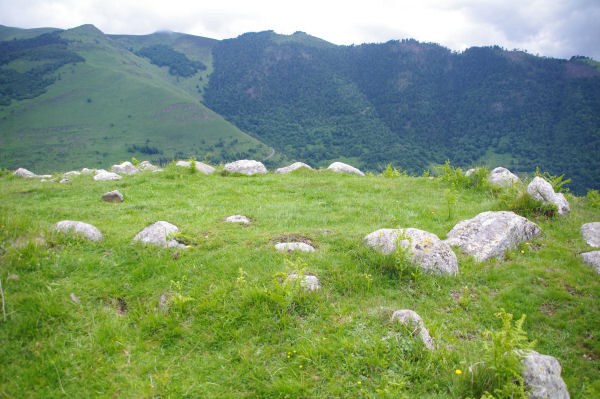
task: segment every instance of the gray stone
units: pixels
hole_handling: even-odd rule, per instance
[[[538,176],[536,176],[529,184],[527,187],[527,192],[535,199],[547,203],[551,203],[557,206],[559,215],[563,216],[566,214],[570,213],[570,207],[568,202],[562,193],[555,193],[551,184],[544,179]]]
[[[424,271],[437,274],[458,274],[458,264],[456,256],[450,247],[438,238],[435,234],[413,228],[407,228],[405,229],[381,229],[371,233],[364,237],[363,241],[365,245],[372,247],[382,253],[387,255],[396,252],[400,246],[408,250],[411,257],[411,261]]]
[[[21,177],[26,178],[33,178],[38,177],[37,175],[30,171],[26,169],[22,168],[18,168],[14,173],[13,171],[13,176]]]
[[[512,212],[504,211],[490,211],[481,213],[472,219],[464,220],[456,224],[448,234],[448,238],[444,240],[447,244],[460,247],[465,254],[473,256],[478,261],[485,261],[491,258],[503,256],[507,250],[515,248],[522,242],[527,241],[537,236],[542,232],[539,226]]]
[[[81,171],[82,174],[90,174],[94,172],[94,170],[93,169],[83,168]]]
[[[65,176],[77,175],[81,175],[82,172],[76,171],[68,171],[70,172],[65,172],[64,175]]]
[[[299,275],[297,272],[293,271],[294,272],[289,273],[286,280],[287,283],[291,283],[293,286],[300,278],[300,285],[304,291],[316,291],[321,288],[320,283],[318,279],[315,275],[309,274],[303,274]]]
[[[260,162],[253,160],[238,160],[238,161],[227,163],[224,167],[225,170],[232,173],[241,173],[247,175],[262,174],[266,174],[267,170],[265,166]]]
[[[280,168],[278,168],[275,172],[275,174],[286,174],[301,168],[306,168],[310,170],[312,170],[312,168],[308,165],[304,163],[300,162],[296,162],[286,167]]]
[[[570,397],[565,383],[561,377],[561,367],[557,359],[551,356],[541,354],[535,351],[528,351],[522,362],[523,366],[522,373],[525,385],[530,391],[529,399],[569,399]]]
[[[179,229],[174,225],[165,221],[158,221],[153,224],[145,228],[136,235],[133,240],[136,241],[140,241],[143,243],[148,243],[160,246],[164,248],[170,248],[175,247],[182,248],[186,248],[186,246],[176,241],[173,236],[179,232]]]
[[[465,173],[465,176],[468,177],[478,169],[476,168],[470,168],[472,169],[468,169]]]
[[[61,179],[58,183],[67,183],[71,181],[67,178],[65,178]]]
[[[102,200],[106,202],[117,203],[123,202],[123,194],[118,191],[119,190],[113,190],[115,191],[108,192],[103,194],[101,198],[102,198]]]
[[[88,239],[92,241],[102,241],[102,235],[100,231],[93,225],[77,221],[64,220],[56,223],[53,227],[52,231],[57,231],[65,233],[74,233],[79,234]]]
[[[395,321],[400,323],[411,329],[413,335],[418,335],[423,342],[426,348],[430,350],[434,350],[434,342],[425,326],[423,321],[421,317],[415,312],[411,310],[398,310],[393,313],[391,320],[393,322]]]
[[[330,165],[327,169],[335,172],[339,172],[343,173],[354,174],[361,176],[366,176],[363,172],[356,168],[341,162],[335,162]]]
[[[215,169],[214,167],[198,161],[194,161],[195,163],[195,168],[199,171],[203,173],[208,175],[214,173]],[[184,167],[188,167],[188,169],[191,165],[191,161],[177,161],[176,166]]]
[[[237,223],[249,224],[251,222],[250,219],[243,215],[234,215],[227,217],[225,220],[226,222]]]
[[[287,242],[285,243],[279,243],[275,245],[275,248],[279,251],[285,252],[289,252],[297,250],[303,252],[313,252],[316,250],[311,245],[301,242]]]
[[[582,253],[581,256],[582,259],[585,263],[594,268],[597,273],[600,274],[600,251],[592,251],[590,252]]]
[[[111,172],[115,173],[119,173],[129,175],[131,175],[139,173],[139,171],[131,162],[127,161],[124,162],[118,165],[113,165],[111,168]]]
[[[105,170],[101,169],[97,170],[95,176],[92,178],[96,181],[102,181],[117,180],[122,178],[121,176],[115,173],[109,172]]]
[[[581,226],[581,231],[586,244],[592,247],[600,247],[600,222],[594,222],[590,223],[587,223]]]
[[[159,168],[151,164],[149,161],[145,160],[145,161],[140,162],[137,168],[140,171],[155,171],[160,170]]]
[[[502,167],[497,167],[491,171],[489,178],[490,183],[495,184],[493,185],[508,187],[520,182],[520,180],[517,176],[512,173],[507,169]]]

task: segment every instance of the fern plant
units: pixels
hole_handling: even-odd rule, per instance
[[[550,175],[549,172],[545,171],[541,174],[539,167],[536,167],[535,176],[543,178],[551,184],[553,188],[556,193],[562,192],[567,193],[569,192],[569,188],[564,186],[572,181],[570,178],[564,180],[564,174],[557,176]]]

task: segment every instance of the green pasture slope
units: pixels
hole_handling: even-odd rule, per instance
[[[60,37],[69,41],[67,48],[86,60],[62,66],[49,77],[55,79],[45,93],[34,98],[15,101],[6,106],[0,106],[0,165],[11,168],[24,167],[40,173],[52,171],[104,165],[135,156],[149,158],[155,161],[192,157],[200,159],[208,158],[218,162],[246,157],[262,159],[270,155],[271,149],[244,133],[200,103],[200,95],[177,85],[176,77],[170,76],[166,68],[153,65],[145,58],[137,56],[116,40],[111,39],[89,24],[78,28],[60,32]],[[1,67],[25,72],[41,63],[22,57]],[[198,81],[199,75],[183,79]],[[18,34],[10,30],[6,34]],[[147,153],[139,152],[140,147]]]
[[[453,193],[441,178],[371,175],[366,177],[302,171],[288,175],[232,176],[220,172],[207,176],[169,165],[163,173],[141,173],[118,181],[96,182],[89,175],[73,176],[66,185],[4,175],[0,179],[0,274],[6,305],[6,322],[0,322],[0,397],[7,398],[326,398],[480,398],[485,390],[491,390],[493,380],[471,377],[468,366],[486,359],[483,332],[500,330],[501,322],[494,315],[503,308],[517,319],[526,314],[524,329],[538,352],[558,358],[572,399],[600,396],[600,276],[577,256],[588,250],[578,229],[585,222],[600,221],[600,210],[585,198],[568,196],[573,211],[567,218],[532,218],[544,231],[540,237],[506,254],[505,258],[479,263],[458,253],[460,274],[454,278],[424,274],[395,256],[383,257],[360,244],[364,235],[383,227],[416,227],[444,237],[455,223],[484,211],[504,209],[497,195],[484,190],[462,189]],[[175,224],[192,246],[188,249],[164,249],[132,243],[132,238],[144,227],[160,219]],[[410,308],[420,314],[439,347],[430,352],[406,330],[389,322],[393,310]],[[98,244],[51,233],[52,224],[65,219],[83,221],[97,226],[105,238]],[[323,288],[306,294],[281,284],[283,274],[296,268],[317,275]],[[313,254],[277,253],[273,245],[288,238],[310,241],[317,248]],[[101,194],[116,188],[124,194],[126,200],[118,205],[101,201]],[[253,219],[249,226],[225,223],[225,217],[241,213]],[[85,66],[77,66],[75,73],[85,73]],[[170,298],[161,307],[161,297]]]

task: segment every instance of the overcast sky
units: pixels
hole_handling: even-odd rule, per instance
[[[270,29],[283,34],[303,31],[336,44],[359,44],[367,42],[385,42],[393,39],[412,38],[426,42],[435,42],[459,52],[470,46],[499,45],[508,49],[523,49],[531,53],[550,57],[569,58],[574,55],[586,55],[600,61],[600,0],[378,0],[298,0],[291,2],[282,0],[62,0],[0,0],[0,24],[26,28],[50,26],[61,28],[70,28],[88,23],[93,24],[105,33],[118,34],[146,34],[161,30],[169,30],[218,39],[232,38],[246,32],[266,30]]]

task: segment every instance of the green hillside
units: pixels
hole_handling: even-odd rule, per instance
[[[600,203],[567,194],[572,214],[563,218],[532,214],[528,217],[540,226],[543,234],[495,259],[481,263],[455,249],[460,273],[454,277],[427,274],[409,262],[401,251],[384,257],[361,244],[364,236],[380,228],[420,228],[444,238],[455,223],[488,210],[506,210],[506,202],[515,192],[450,185],[465,178],[453,170],[438,178],[385,175],[358,176],[322,171],[298,171],[288,175],[237,176],[224,174],[221,167],[210,177],[181,167],[167,166],[162,173],[145,172],[115,181],[93,181],[90,175],[72,176],[65,185],[0,174],[0,281],[4,296],[6,322],[0,314],[0,397],[7,398],[160,398],[481,398],[486,390],[496,398],[523,398],[503,352],[535,341],[535,351],[557,358],[572,399],[586,399],[600,396],[600,277],[578,254],[590,250],[579,233],[581,224],[600,220]],[[180,240],[191,245],[186,249],[166,249],[132,242],[133,237],[145,227],[161,219],[180,227]],[[437,346],[428,351],[412,330],[390,321],[393,310],[411,309],[419,313]],[[101,230],[103,241],[92,242],[52,232],[52,225],[63,219],[87,222]],[[291,270],[315,274],[322,287],[316,292],[305,292],[284,280]],[[287,240],[309,242],[317,249],[311,253],[279,253],[273,245]],[[515,328],[505,329],[496,314],[502,309],[523,322],[526,339],[515,337]],[[117,189],[125,195],[122,203],[102,202],[101,194]],[[252,219],[248,226],[225,222],[225,217],[240,213]]]
[[[248,136],[199,102],[199,94],[195,96],[165,70],[136,55],[92,26],[88,25],[35,39],[0,42],[11,46],[11,52],[4,53],[7,62],[2,64],[1,72],[13,83],[18,75],[22,84],[5,94],[13,99],[0,108],[0,166],[12,168],[25,167],[41,173],[50,170],[98,166],[133,157],[152,159],[157,162],[190,157],[201,159],[207,158],[218,162],[248,157],[263,159],[272,151],[255,139]],[[199,82],[206,69],[182,80]]]

